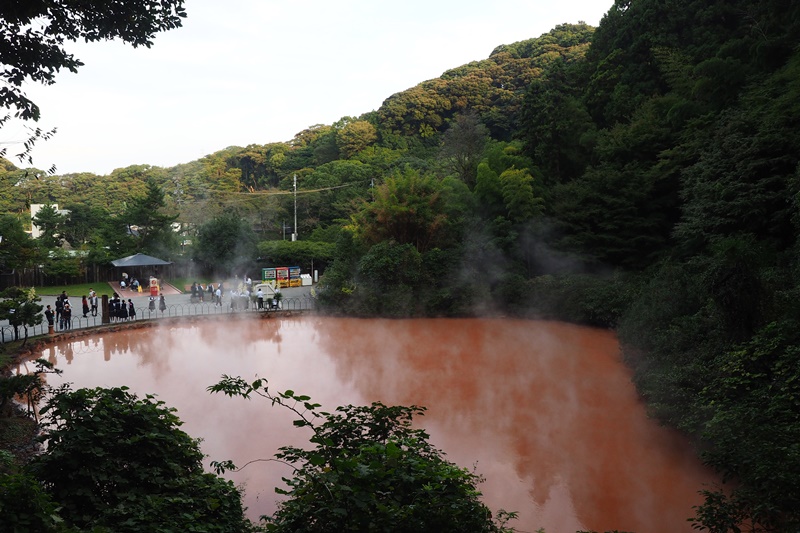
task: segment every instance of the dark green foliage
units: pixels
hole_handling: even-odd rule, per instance
[[[77,217],[62,235],[74,246],[87,246],[92,262],[131,247],[135,239],[118,232],[128,224],[121,199],[147,197],[149,177],[165,192],[164,203],[199,231],[193,246],[197,259],[228,272],[256,257],[250,229],[255,228],[270,239],[279,238],[293,208],[292,179],[298,176],[298,228],[303,240],[335,242],[318,291],[321,309],[340,314],[404,316],[505,313],[567,320],[616,329],[638,388],[655,417],[688,433],[709,453],[710,462],[737,482],[734,492],[706,491],[707,503],[698,509],[697,525],[715,531],[745,530],[755,517],[767,531],[794,530],[797,470],[793,461],[796,420],[786,414],[795,406],[788,362],[793,356],[789,323],[800,311],[800,3],[788,0],[616,0],[597,30],[584,25],[563,25],[537,38],[497,47],[487,59],[463,65],[391,97],[375,112],[305,129],[289,142],[227,148],[196,162],[166,170],[143,166],[116,170],[110,178],[81,174],[52,178],[39,171],[0,165],[0,208],[23,214],[28,203],[85,204],[101,210],[108,224],[92,223],[96,216]],[[42,263],[22,233],[22,218],[0,218],[0,233],[15,245],[0,244],[0,265],[7,270]],[[262,260],[309,265],[318,243],[262,243]],[[481,123],[491,136],[484,146]]]
[[[44,393],[46,385],[44,377],[45,373],[60,373],[60,370],[53,370],[53,365],[44,359],[36,359],[35,364],[35,371],[24,374],[0,374],[0,418],[9,417],[16,415],[12,404],[14,400],[18,401],[24,398],[27,404],[28,414],[32,414],[37,407]]]
[[[426,316],[463,316],[471,314],[477,298],[477,291],[474,281],[453,267],[464,264],[463,250],[459,248],[443,249],[435,248],[422,255],[422,267],[424,284],[420,293]]]
[[[631,304],[623,311],[618,330],[625,356],[635,372],[634,380],[640,392],[647,400],[650,412],[665,422],[695,434],[699,426],[696,398],[708,378],[708,363],[717,348],[725,345],[725,333],[709,301],[709,296],[700,277],[703,268],[696,264],[687,265],[666,262],[648,272],[634,292]]]
[[[290,390],[273,395],[264,379],[247,384],[243,379],[223,376],[223,380],[208,390],[246,398],[259,396],[293,411],[298,415],[294,426],[312,428],[311,449],[281,447],[275,458],[294,466],[293,477],[284,480],[289,487],[277,491],[288,496],[273,516],[267,518],[267,530],[274,532],[415,532],[426,531],[471,533],[508,531],[493,522],[491,511],[480,502],[479,476],[444,459],[444,454],[429,443],[427,432],[412,426],[414,418],[425,413],[422,407],[387,406],[377,402],[367,406],[342,406],[332,413],[324,412],[307,397]],[[221,468],[233,466],[229,464],[217,464]]]
[[[102,228],[108,224],[109,220],[109,216],[107,212],[98,207],[76,204],[64,205],[64,209],[69,212],[66,222],[61,229],[61,234],[66,241],[74,248],[78,248],[87,243],[96,235],[102,232]]]
[[[19,336],[18,328],[22,326],[24,333],[24,337],[23,346],[28,337],[28,328],[43,323],[44,317],[42,314],[43,306],[37,303],[42,299],[36,295],[35,289],[22,289],[18,287],[9,287],[0,294],[0,320],[8,320],[10,325],[14,327],[15,331],[15,341]]]
[[[405,171],[389,178],[375,190],[374,199],[370,202],[365,202],[359,212],[354,215],[353,220],[357,234],[364,243],[373,244],[383,241],[392,240],[400,244],[411,244],[420,252],[442,245],[451,237],[452,220],[448,219],[444,183],[431,176],[422,174],[407,168]]]
[[[581,324],[600,327],[615,327],[623,314],[631,305],[637,286],[632,276],[617,275],[606,277],[575,274],[555,276],[550,275],[540,276],[527,282],[517,279],[512,286],[525,292],[524,312],[547,318],[555,318]]]
[[[69,524],[82,529],[98,528],[118,532],[165,531],[195,531],[238,532],[247,530],[239,492],[231,482],[204,472],[198,442],[179,429],[181,423],[174,411],[150,396],[140,399],[123,388],[58,390],[48,400],[42,411],[48,417],[44,439],[48,450],[33,462],[32,471],[54,501],[61,506],[61,516]]]
[[[3,516],[0,530],[4,533],[25,533],[34,532],[41,533],[76,532],[80,530],[65,525],[59,514],[59,507],[43,489],[40,483],[28,474],[17,472],[6,472],[0,463],[0,516]]]
[[[499,178],[499,174],[491,168],[487,162],[481,162],[476,169],[476,184],[474,188],[474,195],[479,207],[478,208],[483,215],[490,219],[505,215],[505,206],[502,194],[502,186]]]
[[[510,168],[502,173],[499,177],[500,186],[507,217],[514,223],[523,223],[542,214],[544,202],[541,198],[537,198],[534,192],[534,177],[525,169]]]
[[[196,260],[203,262],[207,267],[215,272],[224,273],[229,273],[236,269],[245,268],[251,265],[257,254],[256,241],[252,228],[246,221],[233,212],[228,212],[212,219],[203,224],[198,230],[196,242],[193,246],[193,254]]]
[[[392,241],[384,241],[372,246],[360,260],[357,266],[358,272],[357,284],[354,296],[358,301],[357,314],[387,316],[416,316],[421,314],[419,295],[422,285],[421,281],[424,274],[422,267],[422,256],[412,244],[399,244]]]
[[[707,462],[722,472],[724,480],[735,481],[734,488],[725,495],[720,492],[706,493],[706,502],[699,512],[699,516],[713,515],[717,521],[722,513],[732,525],[745,519],[753,521],[766,531],[796,531],[800,526],[800,446],[800,339],[797,321],[788,320],[768,324],[747,342],[719,355],[712,365],[717,371],[710,383],[702,391],[700,397],[708,416],[703,435],[712,445],[704,454]]]
[[[267,266],[301,266],[303,272],[309,272],[313,269],[324,270],[329,263],[334,259],[335,249],[335,243],[311,241],[262,241],[257,246],[261,262]]]
[[[444,165],[472,189],[475,185],[477,167],[483,155],[484,149],[488,139],[488,132],[475,113],[467,113],[456,116],[449,129],[444,133],[442,148],[440,156],[444,161]]]
[[[399,244],[392,241],[384,241],[372,246],[362,258],[359,264],[359,271],[365,282],[375,283],[385,285],[407,284],[412,286],[418,283],[422,274],[421,269],[422,260],[419,252],[412,244]]]
[[[352,297],[355,286],[353,280],[359,258],[363,252],[363,245],[358,242],[351,231],[343,230],[337,237],[334,260],[327,270],[320,282],[318,300],[323,307],[334,311],[343,312],[351,307]]]
[[[177,219],[177,215],[166,213],[165,193],[153,177],[148,177],[145,182],[146,192],[141,196],[135,196],[131,198],[123,217],[130,231],[138,236],[137,244],[142,251],[157,254],[169,253],[177,247],[177,238],[172,229],[172,224]]]
[[[0,215],[0,235],[4,236],[0,244],[0,269],[6,270],[31,266],[39,258],[39,251],[34,240],[31,239],[29,235],[25,233],[23,226],[18,218],[10,215]]]
[[[523,113],[522,135],[526,142],[526,151],[531,154],[544,175],[547,182],[553,184],[571,180],[579,176],[588,162],[591,151],[594,126],[588,113],[580,100],[580,90],[579,69],[574,65],[566,65],[565,59],[561,58],[549,65],[542,76],[532,81],[526,92]]]
[[[670,226],[667,214],[656,209],[652,202],[663,198],[658,193],[657,184],[639,168],[633,165],[623,169],[610,164],[603,164],[589,169],[580,179],[556,188],[552,193],[552,216],[556,218],[561,237],[557,244],[559,249],[581,255],[588,263],[619,266],[630,268],[641,268],[651,264],[667,243]]]
[[[716,242],[713,248],[714,254],[704,266],[704,283],[726,330],[729,334],[732,341],[741,341],[750,337],[762,322],[764,314],[762,307],[769,304],[763,284],[759,278],[760,272],[772,255],[751,236],[747,235],[741,238],[732,237]]]
[[[47,204],[42,207],[32,219],[32,223],[36,225],[40,232],[38,239],[38,243],[46,250],[51,250],[60,246],[62,242],[62,238],[59,234],[64,224],[63,216],[58,213],[53,205]]]
[[[695,251],[731,234],[746,232],[763,241],[772,242],[777,249],[784,249],[795,241],[791,218],[797,208],[795,203],[787,200],[792,196],[792,181],[800,161],[800,136],[794,133],[800,119],[800,54],[787,65],[746,95],[744,104],[722,114],[712,126],[713,136],[710,140],[705,134],[694,142],[701,145],[698,161],[684,171],[684,215],[677,227],[677,235]]]

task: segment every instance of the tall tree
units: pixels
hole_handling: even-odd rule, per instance
[[[255,258],[257,253],[255,235],[250,224],[235,212],[229,211],[209,220],[199,227],[196,242],[193,246],[194,257],[198,260],[203,262],[212,270],[221,274],[231,274],[235,269],[249,266]]]
[[[552,184],[567,181],[579,176],[583,171],[590,156],[593,124],[579,97],[577,75],[575,66],[567,65],[565,60],[560,59],[549,66],[543,76],[534,80],[527,90],[522,112],[522,134],[527,144],[527,152],[531,154],[536,164],[543,172],[547,183]]]
[[[164,192],[153,178],[147,178],[147,190],[145,195],[133,198],[129,204],[124,217],[132,234],[138,234],[143,249],[151,252],[168,251],[174,240],[174,233],[171,225],[177,219],[177,215],[164,213],[166,205]]]
[[[336,137],[336,142],[342,157],[348,159],[352,157],[366,148],[374,144],[377,140],[377,130],[371,123],[365,120],[357,120],[348,123],[337,132]]]
[[[509,219],[518,223],[524,222],[543,212],[543,200],[535,196],[533,187],[534,177],[525,169],[519,169],[511,168],[502,173],[499,178],[502,189],[502,193]]]
[[[21,223],[17,217],[9,215],[0,215],[0,270],[20,268],[33,265],[39,256],[39,253],[36,244],[25,231]]]
[[[63,240],[60,234],[65,222],[65,217],[57,212],[53,205],[46,204],[37,212],[32,221],[40,231],[38,239],[40,244],[44,249],[49,250],[55,249],[61,245]]]
[[[18,328],[22,325],[24,332],[24,336],[23,345],[28,340],[28,328],[41,324],[44,318],[42,314],[43,306],[38,303],[41,299],[36,293],[33,288],[27,289],[22,289],[18,287],[9,287],[0,294],[0,320],[8,320],[10,325],[14,327],[15,331],[15,340],[19,337]]]
[[[458,114],[448,130],[445,131],[440,156],[451,170],[472,189],[475,185],[478,165],[483,155],[484,149],[488,140],[488,130],[480,121],[476,113],[472,112]]]
[[[387,240],[393,240],[400,244],[413,244],[420,253],[441,244],[447,236],[447,214],[442,183],[431,176],[423,176],[418,172],[408,169],[403,172],[389,178],[375,190],[375,199],[371,202],[365,202],[361,210],[352,217],[357,234],[366,242],[372,244]]]

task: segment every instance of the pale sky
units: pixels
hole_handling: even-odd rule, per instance
[[[42,117],[36,127],[59,129],[55,137],[36,146],[33,165],[44,170],[55,164],[58,174],[77,172],[110,173],[113,169],[139,164],[167,167],[195,160],[226,147],[287,141],[312,124],[331,124],[345,116],[357,116],[379,108],[386,98],[461,65],[486,58],[496,46],[540,36],[559,24],[583,21],[596,27],[614,0],[408,0],[390,3],[378,0],[187,0],[184,27],[157,35],[153,47],[135,49],[117,42],[79,43],[69,47],[85,64],[77,73],[61,72],[54,86],[28,85],[25,92],[41,107]],[[16,166],[27,167],[12,155],[22,150],[11,143],[24,138],[18,127],[0,128],[0,142],[9,147],[9,158]]]

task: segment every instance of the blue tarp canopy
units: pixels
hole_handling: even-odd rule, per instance
[[[137,254],[111,261],[111,264],[115,267],[130,267],[153,266],[171,265],[172,263],[158,258],[143,254],[137,252]]]

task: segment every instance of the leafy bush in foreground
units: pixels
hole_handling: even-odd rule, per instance
[[[291,390],[275,394],[270,392],[264,379],[248,383],[241,379],[224,376],[221,382],[209,388],[213,392],[246,398],[257,395],[290,409],[298,415],[295,426],[312,428],[310,442],[315,446],[310,450],[290,446],[281,448],[275,457],[296,469],[291,479],[285,479],[289,490],[275,489],[288,497],[272,517],[266,517],[268,530],[275,532],[309,532],[348,531],[415,532],[424,531],[480,533],[509,531],[501,525],[514,514],[499,512],[500,524],[493,523],[491,511],[479,500],[481,493],[475,486],[482,480],[479,476],[444,459],[442,452],[431,445],[425,430],[411,428],[412,418],[425,412],[423,407],[387,406],[377,402],[369,406],[344,406],[331,413],[319,411],[320,404],[311,403],[309,396],[297,395]],[[220,470],[236,467],[229,463],[215,463]]]

